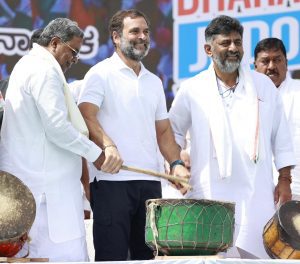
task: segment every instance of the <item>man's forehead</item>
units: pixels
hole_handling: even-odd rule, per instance
[[[227,34],[218,34],[214,35],[215,37],[215,39],[242,39],[241,35],[237,32],[233,31]]]
[[[218,34],[214,35],[214,40],[220,41],[229,40],[242,40],[242,39],[241,35],[237,32],[231,32],[227,34]]]
[[[284,56],[283,52],[279,49],[270,49],[268,50],[264,50],[260,51],[257,55],[257,57],[263,58],[274,57],[278,57],[283,56],[284,58]]]
[[[148,28],[148,26],[146,20],[142,17],[137,17],[133,18],[129,17],[125,17],[123,22],[124,26],[124,30],[126,27],[126,29],[135,28]]]

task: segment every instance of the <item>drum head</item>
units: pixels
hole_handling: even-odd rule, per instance
[[[31,227],[33,223],[35,217],[36,211],[36,206],[34,198],[31,192],[27,186],[20,180],[16,177],[6,172],[0,171],[0,242],[13,240],[20,237],[28,231]]]
[[[279,208],[278,213],[278,217],[280,225],[280,227],[283,232],[281,232],[282,239],[291,244],[294,248],[299,249],[300,249],[300,201],[296,201],[292,200],[285,203]]]

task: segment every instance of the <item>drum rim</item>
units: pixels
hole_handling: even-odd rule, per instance
[[[0,238],[0,245],[4,243],[7,243],[16,242],[20,241],[20,237],[21,238],[25,235],[29,233],[27,231],[25,232],[20,235],[10,238],[6,239],[2,239],[2,241]]]
[[[146,206],[147,208],[150,203],[155,203],[160,206],[164,204],[164,202],[175,203],[186,202],[195,203],[210,204],[215,205],[213,204],[225,206],[235,212],[235,207],[236,203],[234,202],[223,201],[219,200],[207,199],[190,199],[170,198],[160,198],[162,199],[157,198],[155,199],[150,199],[146,200]]]
[[[164,201],[183,201],[200,202],[200,201],[207,202],[214,202],[224,204],[229,204],[233,205],[237,204],[235,202],[227,201],[218,200],[210,199],[202,199],[186,198],[156,198],[154,199],[147,199],[146,201]]]
[[[300,207],[300,201],[294,200],[290,200],[281,205],[275,215],[278,220],[279,226],[278,226],[280,234],[281,239],[289,244],[295,249],[300,250],[300,235],[298,238],[290,234],[287,229],[283,224],[283,217],[281,217],[282,212],[286,206],[287,206],[290,204],[299,204]]]

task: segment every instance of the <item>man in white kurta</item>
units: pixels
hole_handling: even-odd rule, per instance
[[[260,72],[270,77],[270,78],[278,89],[282,97],[285,113],[287,117],[290,131],[293,141],[297,164],[291,171],[292,177],[292,184],[291,184],[293,199],[296,200],[300,200],[300,113],[299,109],[300,105],[300,80],[291,79],[287,71],[287,64],[288,64],[285,46],[281,40],[276,38],[267,38],[260,41],[255,48],[254,55],[255,60],[254,63],[256,71]],[[279,173],[275,172],[273,178],[277,179]]]
[[[240,64],[243,55],[242,40],[243,28],[237,20],[226,16],[220,16],[213,20],[207,28],[205,34],[206,40],[205,51],[213,60],[208,70],[202,72],[194,77],[183,82],[176,96],[170,111],[170,119],[177,142],[183,147],[188,129],[191,139],[191,182],[193,190],[186,195],[187,198],[208,199],[235,202],[235,246],[242,250],[242,257],[251,257],[268,258],[264,248],[262,239],[263,227],[275,212],[274,195],[274,187],[272,175],[272,152],[274,156],[277,169],[283,171],[284,175],[278,185],[275,194],[275,199],[284,201],[290,199],[289,166],[294,164],[294,158],[291,140],[286,130],[287,123],[279,95],[271,81],[263,75],[250,70]]]
[[[18,62],[12,72],[6,95],[4,118],[1,133],[0,158],[0,169],[8,172],[20,178],[31,190],[35,198],[37,206],[36,218],[29,234],[31,240],[29,248],[30,257],[47,257],[52,261],[84,261],[88,260],[85,239],[85,232],[80,179],[81,175],[81,155],[93,163],[101,155],[101,149],[75,128],[86,130],[83,119],[75,103],[70,100],[70,94],[63,74],[71,65],[77,61],[77,54],[82,44],[83,34],[76,24],[68,19],[60,18],[52,21],[44,30],[39,40],[40,45],[34,44],[33,49]],[[25,255],[26,251],[24,247],[24,252],[20,252],[20,256]]]

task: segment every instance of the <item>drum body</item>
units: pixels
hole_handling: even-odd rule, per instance
[[[284,204],[279,208],[275,214],[268,222],[265,226],[263,232],[263,240],[265,249],[269,256],[274,259],[300,259],[300,201],[289,201]]]
[[[0,257],[12,257],[18,253],[28,238],[27,233],[30,229],[34,220],[36,212],[36,206],[34,198],[31,192],[25,184],[16,177],[8,173],[0,171]]]
[[[226,203],[218,201],[208,200],[180,199],[152,199],[146,201],[147,210],[145,235],[146,243],[149,247],[165,255],[187,256],[194,255],[213,255],[226,250],[231,246],[233,242],[235,205],[232,203]]]

